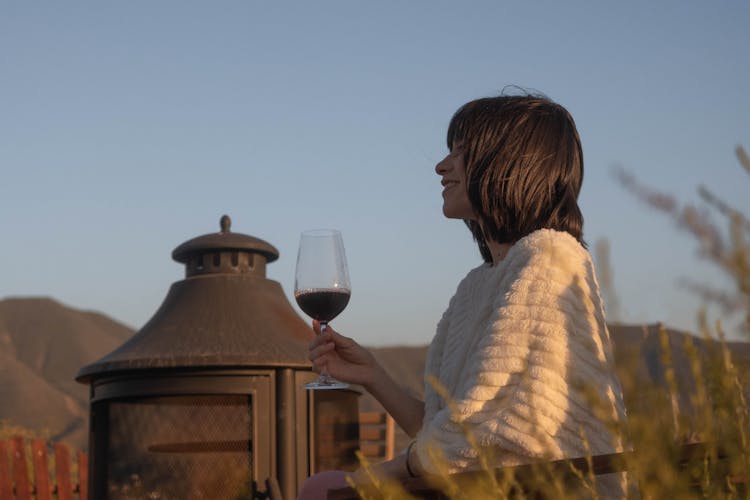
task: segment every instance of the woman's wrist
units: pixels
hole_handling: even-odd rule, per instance
[[[384,382],[386,382],[389,376],[373,356],[373,360],[369,375],[362,385],[369,392],[374,395],[378,392]]]

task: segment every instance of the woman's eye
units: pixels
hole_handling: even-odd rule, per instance
[[[456,155],[463,154],[465,150],[464,147],[464,143],[462,142],[456,142],[450,150],[450,154],[452,155]]]

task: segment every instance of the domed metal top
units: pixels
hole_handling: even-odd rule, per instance
[[[263,255],[269,263],[278,259],[280,253],[273,245],[261,239],[244,234],[231,232],[231,218],[227,215],[223,215],[220,220],[220,232],[207,234],[188,240],[177,247],[172,253],[172,257],[175,261],[187,264],[193,255],[212,252],[229,251],[244,251],[250,253],[257,253]]]
[[[186,279],[174,283],[161,306],[150,320],[131,338],[115,350],[96,362],[81,368],[76,380],[84,383],[108,373],[157,369],[204,369],[224,367],[288,367],[309,370],[308,345],[314,335],[308,323],[294,311],[279,283],[265,277],[265,262],[278,259],[278,251],[265,241],[249,236],[230,232],[231,221],[227,215],[221,218],[221,232],[202,236],[187,241],[174,250],[173,258],[179,262],[186,262]]]

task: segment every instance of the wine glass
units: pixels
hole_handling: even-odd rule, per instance
[[[301,235],[296,267],[294,295],[298,305],[307,315],[319,321],[321,334],[325,331],[327,324],[342,312],[348,304],[351,292],[351,288],[342,237],[338,230],[305,230]],[[336,380],[330,377],[324,368],[317,381],[306,384],[306,389],[336,389],[347,388],[348,384]]]

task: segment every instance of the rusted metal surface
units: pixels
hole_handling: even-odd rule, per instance
[[[277,382],[277,403],[278,407],[276,424],[278,436],[277,445],[277,477],[281,490],[288,497],[294,497],[296,492],[295,478],[297,466],[296,462],[292,462],[296,457],[296,442],[294,429],[295,407],[295,397],[294,372],[289,368],[279,370]]]
[[[265,278],[265,267],[257,263],[271,257],[272,261],[279,255],[275,248],[259,239],[229,231],[224,232],[192,239],[178,247],[174,253],[175,260],[194,264],[199,255],[206,269],[172,285],[162,305],[147,324],[122,346],[98,361],[82,368],[77,377],[78,382],[87,383],[94,376],[117,371],[162,368],[245,366],[269,366],[309,368],[307,346],[313,335],[310,326],[293,310],[279,283]],[[255,262],[254,269],[241,272],[242,263]],[[235,263],[232,253],[239,254]]]
[[[81,369],[77,378],[81,382],[88,382],[92,376],[114,371],[204,366],[280,366],[309,368],[307,346],[313,335],[311,328],[294,312],[278,283],[270,280],[227,275],[196,279],[187,279],[174,284],[159,310],[141,330],[119,348],[98,361]]]

